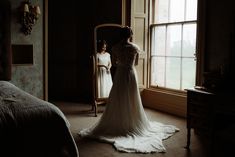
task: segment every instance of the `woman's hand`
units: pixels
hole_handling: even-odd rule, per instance
[[[106,66],[104,65],[99,64],[98,67],[102,67],[106,68]]]
[[[110,73],[110,67],[109,66],[105,66],[107,74],[108,73]]]
[[[106,70],[108,71],[110,69],[109,66],[105,66]]]

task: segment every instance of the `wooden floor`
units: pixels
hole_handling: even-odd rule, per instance
[[[63,102],[52,102],[61,109],[69,121],[71,125],[71,130],[73,134],[78,147],[80,157],[202,157],[227,156],[226,153],[229,147],[233,149],[232,146],[226,146],[226,143],[223,143],[214,145],[213,151],[208,145],[209,142],[206,137],[200,138],[196,135],[195,135],[193,130],[192,130],[190,150],[185,149],[187,138],[186,119],[178,117],[147,108],[145,108],[145,111],[149,119],[149,120],[156,121],[166,124],[172,124],[178,127],[181,130],[175,134],[171,137],[163,141],[163,143],[166,149],[166,153],[152,153],[148,154],[134,153],[125,153],[117,151],[111,144],[101,142],[89,139],[82,139],[77,136],[77,134],[81,129],[86,128],[92,125],[98,121],[101,116],[103,111],[105,107],[101,105],[98,108],[99,112],[98,117],[94,117],[94,113],[90,110],[92,105],[86,104],[82,104]]]

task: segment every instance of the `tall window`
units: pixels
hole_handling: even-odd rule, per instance
[[[154,0],[153,7],[154,12],[153,13],[154,21],[151,27],[151,51],[150,55],[151,61],[151,68],[150,85],[160,87],[178,90],[183,90],[194,86],[196,78],[196,38],[197,16],[197,0]]]

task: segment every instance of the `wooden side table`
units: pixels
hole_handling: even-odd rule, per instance
[[[213,117],[213,109],[214,99],[213,99],[215,95],[212,93],[201,90],[193,89],[188,89],[187,92],[187,143],[186,147],[188,150],[190,146],[191,130],[193,127],[194,131],[201,135],[210,136],[212,131]]]

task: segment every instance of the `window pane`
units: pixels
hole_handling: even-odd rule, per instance
[[[185,6],[184,3],[185,5],[185,0],[170,0],[170,11],[169,22],[174,22],[183,21],[184,19]]]
[[[176,89],[180,89],[180,67],[181,69],[180,64],[181,66],[180,62],[180,58],[175,58],[167,57],[166,60],[166,87],[169,88]]]
[[[182,70],[183,68],[182,75],[182,90],[186,89],[187,88],[191,88],[195,86],[196,70],[196,63],[195,59],[191,58],[183,58],[182,61]]]
[[[183,27],[183,44],[182,55],[184,56],[195,57],[194,55],[196,51],[196,24],[184,24]]]
[[[197,18],[197,0],[187,0],[186,5],[186,21],[192,20],[196,20]]]
[[[197,10],[197,0],[154,0],[153,4],[155,5],[153,10],[154,12],[154,23],[159,25],[155,25],[151,27],[153,31],[151,33],[151,62],[150,85],[167,88],[171,89],[182,90],[195,86],[196,78],[196,62],[195,58],[196,48]]]
[[[165,55],[165,37],[166,27],[164,26],[159,26],[153,29],[154,33],[153,31],[152,47],[152,55]]]
[[[152,57],[151,68],[151,85],[157,86],[161,86],[164,87],[165,77],[165,57]]]
[[[167,33],[167,37],[166,54],[168,56],[180,56],[181,54],[181,25],[170,25],[171,26],[168,26]]]
[[[155,16],[156,14],[155,18],[156,17],[155,19],[156,23],[164,23],[168,22],[168,10],[169,0],[156,0],[156,4],[155,8],[156,12]]]

